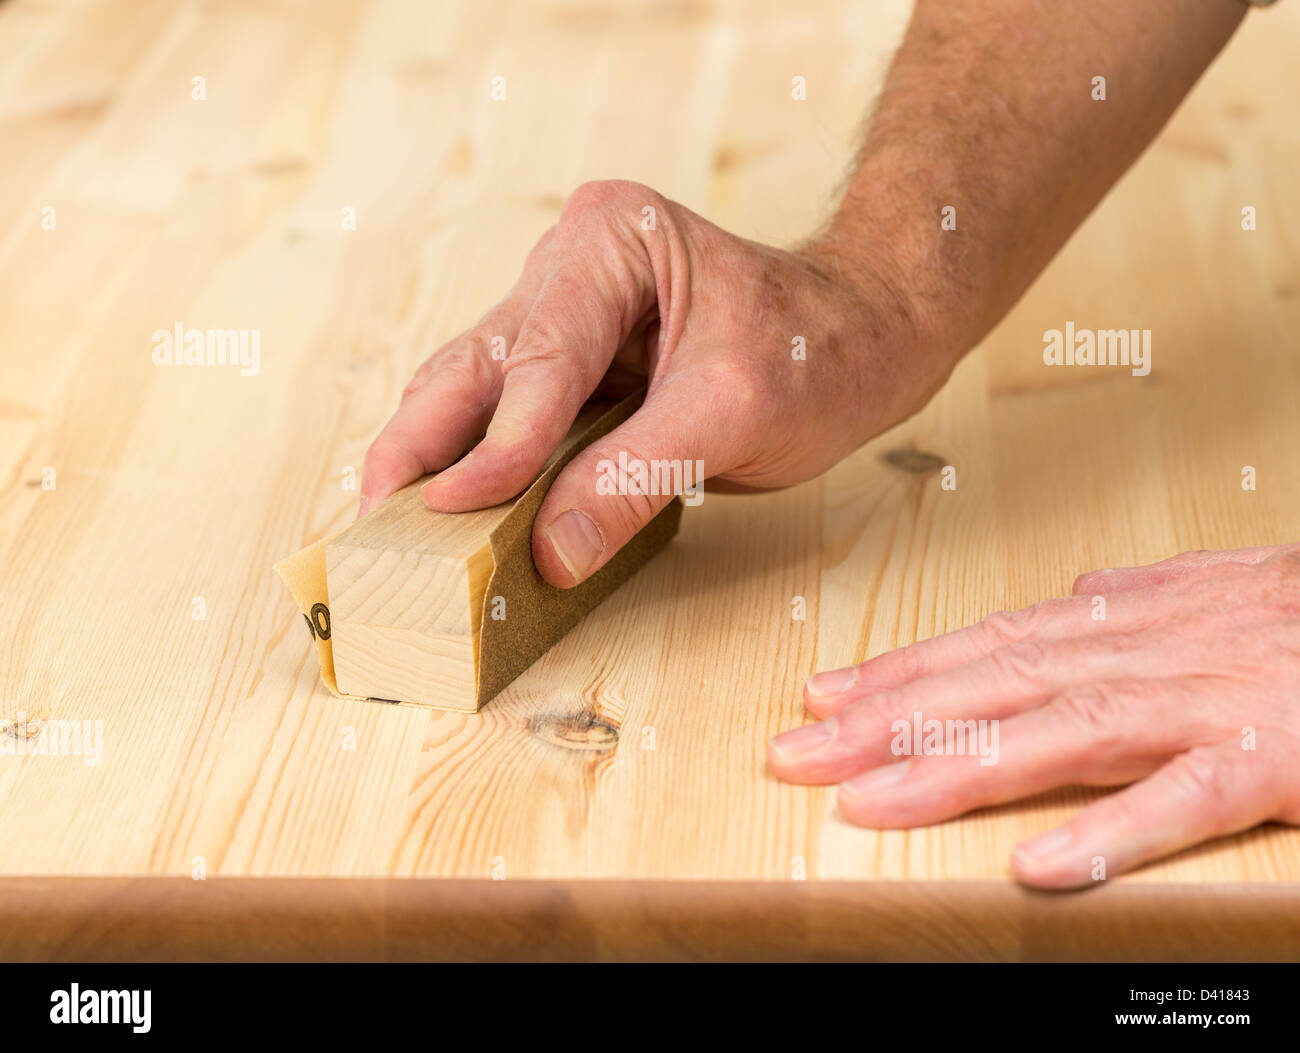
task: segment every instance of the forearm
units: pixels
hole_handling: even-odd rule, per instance
[[[1241,0],[1096,0],[1090,3],[1044,3],[1032,0],[918,0],[905,37],[891,67],[842,203],[817,246],[847,276],[884,283],[906,302],[931,350],[950,365],[1002,317],[1111,186],[1150,142],[1240,22],[1247,8]],[[1105,101],[1095,99],[1094,77],[1105,77]]]

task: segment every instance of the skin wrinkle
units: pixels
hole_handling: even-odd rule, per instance
[[[682,338],[694,300],[693,291],[694,269],[689,239],[680,237],[669,208],[657,208],[656,214],[665,216],[660,239],[653,238],[654,232],[641,230],[641,250],[646,253],[656,285],[657,312],[659,331],[654,368],[655,376],[667,373]]]

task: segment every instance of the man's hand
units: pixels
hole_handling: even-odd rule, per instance
[[[743,489],[781,487],[817,476],[869,438],[917,410],[947,377],[955,360],[936,339],[924,339],[904,297],[881,276],[891,272],[883,249],[872,266],[841,273],[841,261],[814,245],[793,253],[737,238],[644,186],[623,182],[587,183],[571,196],[558,223],[532,250],[517,285],[475,327],[436,351],[416,372],[395,415],[367,452],[362,488],[362,512],[425,473],[439,473],[422,491],[428,507],[449,513],[492,505],[514,497],[533,481],[592,393],[617,396],[649,383],[645,402],[629,421],[586,449],[558,476],[538,514],[533,539],[534,560],[543,577],[559,587],[575,585],[595,572],[672,498],[671,494],[598,495],[598,463],[625,455],[629,461],[701,461],[706,475]]]
[[[1016,847],[1011,863],[1016,878],[1029,885],[1062,888],[1090,885],[1100,856],[1109,877],[1207,839],[1229,834],[1271,819],[1300,825],[1300,545],[1221,552],[1189,552],[1147,567],[1096,571],[1076,579],[1073,598],[1049,601],[1018,612],[996,614],[969,628],[881,655],[856,666],[818,674],[805,685],[805,705],[821,721],[783,734],[769,744],[769,764],[780,777],[798,783],[839,783],[839,809],[852,823],[872,827],[917,827],[1068,784],[1133,786],[1095,802],[1067,824]],[[922,721],[998,721],[997,763],[981,765],[979,755],[894,755],[902,724],[914,727],[917,713]]]
[[[732,488],[776,487],[810,478],[920,407],[948,376],[956,361],[997,321],[1160,127],[1245,14],[1240,0],[1183,0],[1157,5],[1108,0],[1082,5],[1044,5],[1035,0],[917,0],[907,34],[892,64],[853,172],[832,223],[814,245],[792,253],[739,239],[644,186],[623,182],[586,183],[571,196],[557,225],[534,248],[515,287],[475,327],[435,352],[416,372],[395,415],[367,452],[360,512],[426,473],[438,473],[423,491],[431,509],[457,512],[506,501],[528,486],[564,437],[584,401],[594,394],[615,396],[647,383],[646,403],[630,420],[574,459],[553,485],[534,525],[533,560],[547,581],[566,587],[588,578],[665,505],[672,495],[599,495],[597,464],[603,460],[702,462],[705,475]],[[1121,87],[1115,100],[1097,103],[1089,88],[1099,70]]]

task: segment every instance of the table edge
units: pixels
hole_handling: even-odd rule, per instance
[[[1159,884],[1121,881],[1077,893],[1043,893],[996,881],[673,881],[304,877],[0,876],[0,961],[821,961],[1300,961],[1300,883]]]

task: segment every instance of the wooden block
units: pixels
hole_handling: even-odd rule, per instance
[[[458,514],[435,513],[425,506],[419,490],[427,478],[406,487],[325,545],[334,673],[341,693],[473,712],[507,685],[676,534],[682,503],[675,499],[591,579],[572,589],[556,589],[544,581],[531,561],[531,524],[552,481],[579,450],[626,419],[641,402],[636,396],[616,405],[597,403],[587,406],[537,481],[521,497],[490,509]]]
[[[481,511],[452,515],[431,512],[419,494],[425,478],[397,493],[325,547],[336,679],[341,693],[472,710],[477,709],[477,660],[483,596],[493,565],[489,535],[514,507],[514,502]]]

